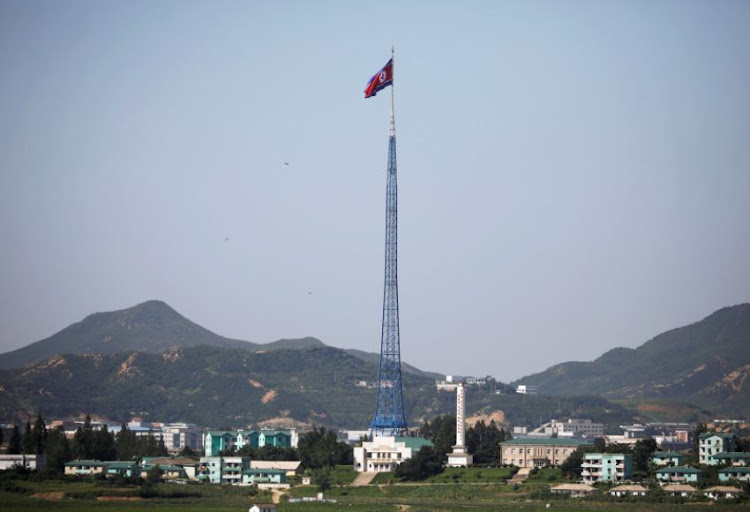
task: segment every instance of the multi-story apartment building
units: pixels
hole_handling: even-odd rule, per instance
[[[632,479],[632,454],[598,453],[586,453],[581,466],[582,472],[581,474],[583,482],[587,483],[606,482],[620,482]]]
[[[548,465],[556,466],[565,461],[578,447],[591,445],[588,441],[572,438],[518,438],[500,443],[500,460],[502,464],[515,466],[522,468],[542,467]]]
[[[196,424],[181,423],[170,423],[164,424],[161,428],[162,439],[168,451],[173,452],[178,452],[186,448],[189,448],[196,451],[201,451],[203,448],[203,436],[202,431]]]
[[[225,484],[239,484],[243,482],[243,472],[250,469],[250,461],[249,457],[224,457],[220,456],[210,457],[201,457],[199,465],[196,472],[196,478],[200,481]]]
[[[213,456],[218,456],[222,451],[233,450],[238,450],[245,446],[256,448],[267,446],[273,446],[281,448],[292,447],[296,447],[298,439],[296,430],[292,429],[288,430],[242,430],[218,431],[210,430],[205,433],[203,441],[204,455],[208,457]]]
[[[719,463],[713,456],[720,453],[731,452],[735,452],[735,442],[733,434],[710,432],[708,433],[703,433],[699,435],[699,463],[707,465],[716,465]]]

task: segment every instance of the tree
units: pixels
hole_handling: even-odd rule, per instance
[[[7,450],[7,454],[21,454],[22,447],[21,438],[18,426],[14,423],[12,430]]]
[[[494,464],[499,463],[499,444],[506,440],[506,433],[503,429],[499,429],[493,419],[488,426],[480,419],[474,426],[467,429],[466,434],[466,443],[469,453],[474,454],[474,463],[483,463]]]
[[[435,451],[442,460],[446,459],[446,454],[451,452],[456,438],[456,417],[450,414],[435,417],[432,422],[425,421],[419,432],[421,436],[431,441],[435,447]]]
[[[138,454],[137,440],[135,433],[128,429],[127,425],[121,424],[120,430],[115,437],[115,447],[118,460],[130,460],[135,458]]]
[[[300,436],[298,443],[298,452],[302,467],[316,469],[326,467],[332,467],[338,464],[352,464],[352,449],[345,443],[339,442],[334,432],[326,429],[325,427],[320,427]]]
[[[734,439],[735,443],[736,451],[741,452],[746,452],[744,453],[750,452],[750,438],[743,438],[736,436]],[[1,441],[1,436],[0,439]]]
[[[73,450],[75,458],[80,459],[93,459],[92,444],[93,430],[90,416],[87,414],[84,421],[84,425],[76,430],[74,435]]]
[[[72,453],[69,441],[65,435],[62,425],[49,431],[45,441],[44,453],[47,459],[47,470],[53,473],[62,474],[64,470],[64,464],[72,459]]]
[[[30,424],[27,420],[21,443],[22,445],[22,450],[24,454],[36,454],[36,444],[34,439],[32,435],[32,429]]]
[[[116,458],[117,454],[115,446],[115,439],[113,434],[106,428],[102,428],[92,432],[90,450],[91,458],[102,460],[112,460]]]
[[[581,472],[581,466],[583,462],[584,454],[589,450],[586,446],[581,446],[574,451],[560,466],[563,476],[569,479],[579,479]]]
[[[649,476],[651,468],[651,459],[653,454],[657,448],[657,442],[653,439],[642,439],[637,441],[633,447],[633,476],[641,479],[646,478]]]
[[[330,469],[324,468],[313,470],[312,481],[317,486],[319,491],[323,492],[331,488],[331,482]]]
[[[157,463],[151,467],[148,471],[146,476],[145,483],[151,485],[155,484],[161,481],[162,476],[164,472]]]
[[[194,450],[187,445],[183,447],[183,449],[179,452],[179,456],[184,457],[191,457],[196,456],[199,454]]]
[[[421,481],[433,475],[440,474],[443,470],[443,466],[439,455],[433,447],[429,446],[422,446],[420,450],[409,459],[404,461],[396,467],[395,476],[403,480],[410,481]]]
[[[38,414],[31,432],[31,441],[33,445],[34,453],[39,455],[44,453],[45,443],[48,434],[45,422],[40,414]]]
[[[594,450],[592,450],[596,453],[604,453],[606,449],[606,443],[605,439],[601,437],[598,437],[594,439]]]

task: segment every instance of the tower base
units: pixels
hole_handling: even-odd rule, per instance
[[[457,445],[453,447],[452,453],[447,454],[448,459],[447,466],[450,467],[465,467],[473,465],[473,455],[466,452],[466,447]]]

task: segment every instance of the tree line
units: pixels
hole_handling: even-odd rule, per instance
[[[138,436],[123,424],[120,431],[114,434],[105,428],[93,429],[89,414],[85,419],[84,424],[76,430],[72,440],[66,437],[63,427],[48,428],[40,413],[32,424],[27,421],[22,435],[18,425],[13,425],[6,452],[10,454],[45,455],[47,471],[60,474],[64,473],[64,464],[70,460],[79,459],[116,460],[131,460],[142,457],[167,455],[167,450],[162,439],[150,433],[145,436]],[[2,442],[2,434],[0,434],[0,445]]]
[[[468,452],[472,454],[474,463],[492,465],[499,464],[499,443],[512,439],[510,432],[498,427],[493,419],[488,425],[482,420],[465,430],[465,441]],[[434,444],[436,453],[441,461],[446,461],[448,453],[452,452],[452,448],[456,439],[456,417],[450,413],[435,417],[430,423],[427,419],[419,430],[419,435],[429,440]]]

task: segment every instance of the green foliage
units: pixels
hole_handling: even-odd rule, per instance
[[[421,481],[431,476],[439,474],[443,471],[443,466],[437,450],[429,446],[422,446],[420,450],[409,459],[402,462],[396,467],[395,476],[406,481]]]
[[[658,448],[655,440],[651,439],[643,439],[636,442],[632,449],[633,465],[633,476],[637,479],[645,479],[652,475],[651,466],[651,459],[653,454]]]
[[[64,464],[72,459],[72,452],[69,441],[65,435],[63,428],[61,426],[48,432],[43,452],[46,456],[47,460],[47,471],[57,474],[62,474],[64,470]]]
[[[91,425],[91,418],[87,414],[83,426],[78,428],[74,435],[73,448],[74,458],[83,459],[114,460],[117,455],[114,436],[106,429],[94,430]]]
[[[131,308],[119,311],[93,314],[48,338],[11,352],[0,355],[0,368],[19,368],[61,354],[106,354],[137,351],[158,353],[178,347],[188,347],[202,345],[210,345],[231,348],[251,349],[258,346],[249,342],[224,338],[188,320],[162,301],[148,301]]]
[[[27,420],[22,440],[22,449],[24,454],[37,454],[37,448],[36,441],[32,433],[32,429],[30,424]]]
[[[283,461],[300,460],[297,450],[292,447],[277,447],[270,445],[266,445],[262,447],[253,447],[245,445],[236,453],[241,456],[247,456],[254,460],[277,461]]]
[[[561,472],[565,478],[577,480],[580,476],[581,472],[581,467],[584,458],[584,454],[588,451],[590,451],[590,447],[581,446],[574,451],[560,466]]]
[[[319,491],[323,492],[331,488],[331,474],[330,469],[326,468],[321,468],[313,471],[312,476],[312,481],[314,485],[316,485]]]
[[[526,483],[546,483],[557,482],[563,480],[563,476],[562,469],[558,467],[544,467],[540,468],[536,468],[531,473],[529,477],[526,481]]]
[[[310,469],[331,468],[338,464],[352,464],[352,449],[345,443],[338,441],[336,433],[323,427],[319,427],[300,436],[297,449],[300,459],[302,468]]]
[[[185,348],[171,354],[130,353],[92,356],[74,355],[55,360],[55,365],[42,364],[35,367],[33,372],[18,370],[3,371],[7,391],[0,395],[0,416],[11,417],[20,410],[42,410],[51,417],[65,417],[83,410],[93,411],[123,423],[137,412],[167,421],[187,421],[211,427],[225,426],[238,427],[281,416],[306,422],[314,418],[329,428],[356,428],[371,421],[375,390],[354,385],[361,380],[371,380],[378,372],[378,365],[353,356],[347,351],[328,347],[314,347],[297,350],[283,349],[260,353],[233,349],[202,346]],[[496,395],[486,386],[472,386],[466,390],[467,411],[504,411],[509,423],[521,425],[537,423],[538,418],[576,413],[608,424],[617,425],[633,421],[632,415],[623,407],[599,397],[565,397]],[[416,371],[403,373],[406,413],[408,418],[432,418],[437,414],[455,411],[455,395],[436,391],[433,380]],[[441,450],[450,452],[453,421],[446,422],[445,446]],[[273,401],[262,399],[271,389],[276,393]],[[42,394],[36,393],[39,388],[52,391]],[[123,366],[130,370],[123,374]]]
[[[493,420],[488,426],[483,421],[479,421],[473,427],[469,427],[466,432],[466,443],[469,453],[473,454],[475,464],[495,464],[499,463],[499,443],[506,440],[507,434],[504,429],[498,428]]]
[[[750,359],[750,303],[720,309],[699,322],[662,333],[636,349],[618,348],[611,350],[592,362],[569,362],[556,365],[543,372],[525,377],[519,381],[534,382],[543,390],[566,395],[584,394],[595,388],[610,397],[631,398],[675,398],[717,411],[746,416],[750,411],[750,394],[733,392],[726,384],[716,385],[727,373],[726,361],[737,361],[738,365]],[[636,390],[632,383],[649,383]],[[700,372],[693,371],[698,367],[702,368]]]
[[[431,441],[435,445],[434,450],[441,461],[446,459],[446,455],[452,451],[452,447],[455,443],[456,435],[456,417],[450,413],[445,415],[438,416],[433,419],[432,423],[425,421],[419,431],[419,435]]]
[[[14,423],[12,430],[11,435],[7,449],[7,454],[20,454],[22,449],[22,439],[17,425]]]
[[[514,473],[514,468],[506,467],[478,467],[456,468],[446,467],[443,472],[428,478],[425,482],[432,483],[452,483],[456,481],[466,483],[480,483],[497,484],[503,482],[512,477]]]
[[[161,481],[164,472],[157,463],[149,469],[146,476],[145,480],[146,484],[155,484]]]

